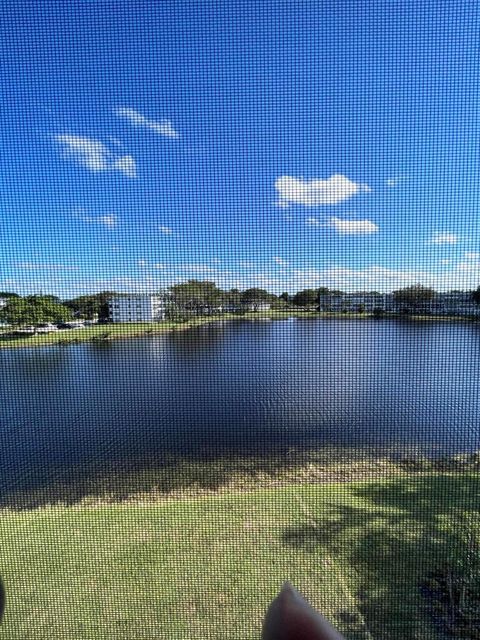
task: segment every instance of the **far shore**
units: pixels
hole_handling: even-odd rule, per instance
[[[368,312],[344,312],[306,311],[290,309],[286,310],[274,310],[241,314],[230,313],[218,315],[195,317],[189,320],[182,322],[168,320],[156,323],[142,323],[100,324],[74,329],[61,330],[45,334],[38,334],[31,336],[9,336],[7,330],[0,334],[0,348],[16,348],[54,345],[65,346],[84,342],[99,343],[108,342],[112,340],[164,334],[164,333],[182,331],[209,323],[215,323],[233,320],[286,320],[290,318],[307,319],[355,319],[362,320],[375,318],[381,320],[426,321],[445,321],[480,322],[480,316],[476,318],[465,316],[411,315],[387,312],[382,315],[378,315]]]

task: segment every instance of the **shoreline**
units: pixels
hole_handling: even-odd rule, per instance
[[[476,318],[461,316],[410,315],[387,312],[379,317],[370,312],[361,313],[355,312],[350,313],[334,312],[302,311],[289,310],[285,311],[272,311],[264,312],[250,312],[242,315],[236,314],[224,314],[216,316],[201,316],[185,322],[177,322],[167,321],[160,323],[126,323],[94,325],[77,329],[72,329],[25,337],[6,337],[0,333],[0,349],[37,347],[44,346],[66,346],[83,343],[101,344],[115,340],[157,335],[182,331],[208,324],[236,320],[287,320],[291,318],[304,319],[311,319],[378,320],[398,320],[410,322],[440,321],[445,322],[480,322],[480,316]]]
[[[40,469],[29,473],[28,485],[22,487],[18,481],[10,488],[4,486],[0,500],[0,511],[34,510],[48,506],[82,506],[131,503],[159,503],[171,500],[230,494],[243,494],[262,489],[275,489],[305,485],[351,484],[365,481],[411,477],[415,478],[430,474],[441,476],[464,475],[480,475],[480,451],[432,458],[413,454],[409,457],[396,458],[391,455],[374,455],[362,450],[349,452],[321,450],[295,451],[283,454],[226,456],[210,459],[194,459],[168,454],[164,459],[138,460],[114,460],[95,463],[91,462]]]

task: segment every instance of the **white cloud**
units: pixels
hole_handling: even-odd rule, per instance
[[[388,178],[386,181],[387,186],[391,187],[395,187],[396,186],[407,179],[407,176],[395,176],[397,177]]]
[[[456,244],[458,241],[458,235],[451,233],[440,232],[436,232],[432,238],[429,242],[429,244],[441,245],[442,244]]]
[[[208,265],[200,264],[184,264],[182,265],[178,265],[177,269],[184,272],[199,274],[209,274],[216,273],[218,270]]]
[[[348,235],[364,235],[378,232],[379,230],[378,226],[370,220],[347,220],[331,217],[327,224],[341,234]]]
[[[65,156],[70,157],[76,160],[81,164],[93,171],[105,171],[109,169],[109,160],[110,152],[103,143],[99,141],[66,134],[68,135],[59,135],[55,136],[55,140],[62,146]]]
[[[321,179],[315,179],[307,181],[302,178],[297,178],[289,176],[283,176],[277,179],[275,183],[275,187],[279,195],[278,206],[285,207],[292,203],[310,206],[336,204],[345,200],[360,192],[367,192],[372,190],[367,184],[354,183],[346,177],[340,174],[336,174],[325,180]]]
[[[72,159],[94,172],[111,171],[118,171],[131,178],[136,177],[136,169],[135,160],[130,156],[116,157],[102,142],[93,139],[67,134],[55,136],[55,140],[60,144],[66,158]]]
[[[439,292],[455,289],[468,290],[475,289],[480,281],[480,256],[476,257],[470,253],[457,262],[432,272],[420,269],[398,270],[376,265],[358,268],[335,265],[319,269],[312,267],[296,268],[280,271],[273,266],[263,272],[248,271],[242,272],[219,269],[215,270],[207,265],[174,265],[155,263],[139,260],[136,264],[146,267],[138,277],[122,274],[120,267],[117,276],[96,279],[80,277],[78,273],[69,273],[74,267],[57,264],[24,263],[30,269],[48,268],[53,270],[49,279],[47,272],[32,271],[28,277],[24,274],[18,277],[16,289],[20,293],[42,290],[65,297],[105,290],[114,290],[122,292],[154,292],[193,277],[212,280],[222,289],[260,287],[278,294],[284,291],[294,292],[306,288],[328,287],[345,291],[371,291],[388,292],[417,283],[432,287]],[[65,267],[65,273],[60,272]]]
[[[115,111],[116,115],[127,119],[135,126],[139,126],[148,128],[165,137],[173,138],[175,139],[180,137],[178,132],[174,128],[172,124],[168,119],[164,119],[157,121],[149,119],[133,109],[126,107],[118,107]]]
[[[88,214],[84,214],[82,210],[78,210],[72,214],[72,216],[83,221],[87,223],[98,224],[111,228],[115,227],[118,223],[118,217],[114,214],[109,214],[97,216],[93,216]]]
[[[325,222],[321,222],[318,218],[312,217],[306,218],[306,225],[318,227],[330,227],[334,229],[339,233],[343,235],[364,235],[378,232],[379,228],[376,224],[369,220],[348,220],[335,217],[331,217]]]
[[[109,215],[99,216],[98,221],[99,223],[104,225],[108,227],[113,227],[117,225],[117,217],[113,214],[107,214]]]
[[[465,272],[476,275],[475,276],[480,283],[480,252],[465,252],[463,257],[461,261],[456,265],[456,269],[461,272]]]
[[[429,277],[427,273],[419,271],[407,271],[395,270],[380,266],[373,265],[362,269],[355,269],[347,267],[337,266],[319,270],[313,269],[294,270],[291,286],[293,291],[303,288],[313,288],[321,286],[348,291],[371,290],[388,291],[422,281]]]
[[[283,259],[284,258],[278,257],[274,257],[273,260],[276,263],[280,266],[284,266],[282,267],[288,266],[288,262]]]
[[[27,262],[17,262],[16,265],[19,268],[33,270],[46,270],[63,271],[67,271],[78,270],[77,266],[68,265],[51,263],[38,263],[26,261]]]
[[[130,178],[137,178],[136,167],[136,162],[132,156],[127,155],[116,159],[113,164],[113,168],[121,172],[125,175]]]
[[[172,230],[170,227],[164,226],[159,226],[158,228],[163,234],[168,235],[172,234]]]

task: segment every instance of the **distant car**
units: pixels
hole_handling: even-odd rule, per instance
[[[21,328],[15,329],[12,333],[11,331],[11,335],[15,336],[18,335],[22,336],[29,335],[29,336],[34,335],[36,331],[35,327],[31,326],[26,326]]]
[[[61,322],[62,323],[57,323],[57,326],[56,324],[57,329],[69,329],[70,327],[67,323]]]
[[[56,325],[49,323],[44,323],[37,326],[37,333],[41,334],[45,334],[57,331],[58,330]]]

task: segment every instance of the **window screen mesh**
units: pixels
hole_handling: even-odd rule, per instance
[[[1,636],[13,640],[251,639],[260,638],[266,610],[287,580],[348,639],[480,638],[479,366],[480,358],[480,272],[478,151],[479,7],[468,1],[263,2],[23,1],[0,3],[1,88],[0,283],[0,574],[3,585]],[[276,632],[265,628],[265,640],[306,639],[286,611]]]

